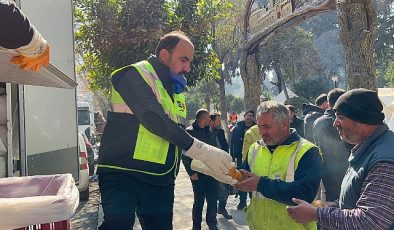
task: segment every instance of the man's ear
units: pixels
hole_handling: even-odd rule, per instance
[[[166,49],[161,49],[159,53],[159,58],[158,56],[159,60],[163,63],[166,63],[168,60],[170,55],[168,50]]]

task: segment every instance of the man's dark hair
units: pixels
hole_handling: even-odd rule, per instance
[[[286,106],[288,109],[290,111],[294,113],[295,113],[295,107],[292,105],[286,105]]]
[[[327,101],[327,93],[326,95],[325,93],[320,95],[316,98],[315,103],[315,105],[318,106],[322,105],[323,103]]]
[[[330,91],[329,92],[327,96],[329,105],[332,109],[333,108],[336,102],[340,96],[346,92],[345,90],[338,88],[336,88]]]
[[[195,116],[195,120],[197,121],[205,114],[209,114],[208,110],[204,109],[200,109],[196,112]]]
[[[211,113],[210,116],[210,121],[214,121],[217,119],[215,118],[219,116],[220,118],[221,114],[220,113],[214,112],[215,113]]]
[[[252,114],[254,117],[255,115],[255,114],[254,110],[250,109],[251,110],[247,110],[244,115],[245,116],[247,116],[245,115],[249,113]]]
[[[165,49],[169,51],[170,52],[173,50],[180,40],[183,40],[190,41],[190,40],[183,31],[174,31],[169,33],[168,33],[161,37],[159,42],[157,46],[155,51],[156,57],[159,57],[160,51],[163,49]]]

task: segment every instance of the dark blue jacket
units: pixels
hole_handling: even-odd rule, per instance
[[[234,128],[231,136],[230,153],[233,158],[241,158],[242,160],[242,151],[244,136],[247,130],[254,125],[256,124],[254,122],[251,126],[247,126],[245,122],[246,121],[239,121]]]

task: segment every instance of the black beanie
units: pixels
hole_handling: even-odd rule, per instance
[[[350,119],[364,124],[377,125],[382,125],[385,117],[384,113],[382,112],[383,106],[381,102],[378,97],[377,92],[361,88],[358,89],[354,89],[347,92],[340,96],[335,104],[333,109],[340,114],[345,116]]]
[[[249,113],[253,114],[254,117],[255,113],[251,108],[250,110],[246,111],[244,115],[244,116]]]

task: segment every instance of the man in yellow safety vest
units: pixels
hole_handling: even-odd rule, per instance
[[[242,166],[247,170],[241,170],[243,181],[235,185],[239,190],[247,192],[252,192],[252,198],[250,204],[246,210],[247,221],[250,228],[254,230],[273,229],[316,229],[316,222],[311,222],[304,225],[296,222],[287,215],[286,206],[293,205],[292,197],[302,197],[310,202],[315,198],[318,190],[322,174],[322,162],[319,150],[315,145],[299,136],[295,130],[289,128],[289,116],[288,109],[283,105],[273,101],[267,101],[260,104],[257,109],[257,122],[263,142],[257,141],[250,147],[247,158]]]
[[[102,138],[98,165],[99,183],[104,214],[104,222],[98,229],[129,229],[133,227],[136,212],[144,229],[159,229],[163,230],[172,229],[174,193],[174,184],[179,168],[182,150],[186,150],[185,155],[202,161],[211,169],[217,179],[229,184],[237,182],[226,174],[231,166],[231,158],[226,152],[202,142],[190,136],[179,124],[181,119],[186,117],[186,108],[183,93],[186,84],[186,80],[183,74],[189,72],[194,53],[194,46],[187,36],[179,31],[164,35],[160,40],[156,49],[156,56],[151,56],[146,60],[118,69],[112,73],[112,96],[111,100],[112,112],[108,113],[107,123]]]

